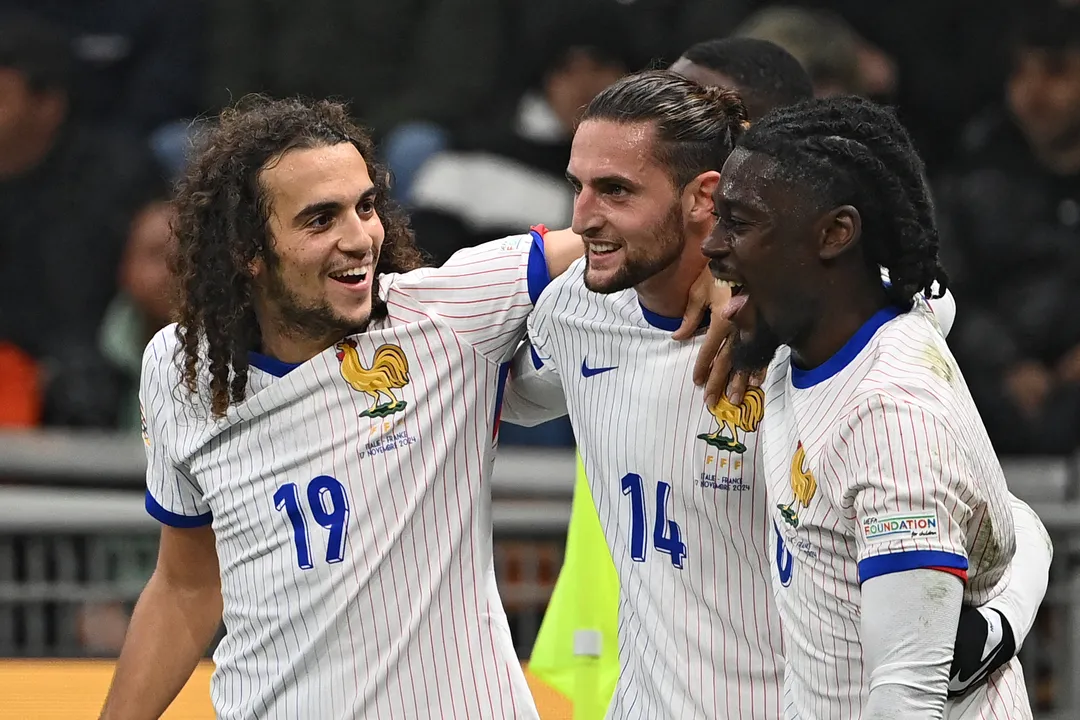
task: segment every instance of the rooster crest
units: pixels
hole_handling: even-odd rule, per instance
[[[759,387],[748,387],[741,403],[737,406],[732,404],[724,394],[714,406],[708,409],[718,424],[718,428],[712,433],[705,433],[698,435],[699,439],[722,451],[728,451],[740,454],[746,452],[746,445],[739,440],[738,433],[740,429],[748,433],[755,432],[762,419],[764,410],[764,393]],[[730,435],[724,435],[725,429]]]
[[[336,356],[340,363],[340,369],[343,379],[355,390],[373,398],[373,405],[361,413],[359,417],[376,417],[381,418],[402,411],[407,405],[406,401],[398,399],[393,390],[405,388],[410,383],[408,360],[400,347],[390,344],[384,344],[376,350],[370,367],[365,368],[360,360],[356,341],[351,338],[347,338],[336,344]],[[380,403],[384,396],[389,399]]]
[[[797,504],[805,508],[809,507],[810,502],[816,493],[817,486],[815,477],[811,471],[805,467],[805,449],[799,441],[791,462],[790,471],[790,483],[795,498],[791,504],[782,504],[776,505],[786,523],[797,528],[799,524]]]

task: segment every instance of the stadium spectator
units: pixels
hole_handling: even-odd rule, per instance
[[[209,21],[207,72],[208,105],[219,108],[253,91],[277,96],[294,95],[333,97],[351,103],[351,112],[373,131],[395,173],[395,186],[406,185],[412,172],[430,154],[445,146],[458,122],[482,112],[493,91],[499,66],[512,39],[503,30],[504,0],[315,0],[299,3],[284,0],[211,0],[208,5]]]
[[[15,11],[0,16],[0,340],[19,348],[36,362],[43,385],[43,419],[47,424],[106,425],[112,422],[109,409],[115,405],[115,380],[96,349],[96,333],[113,289],[117,263],[130,220],[141,203],[148,158],[144,144],[137,138],[120,137],[85,125],[73,116],[70,88],[72,62],[67,35],[31,15]]]
[[[418,172],[410,199],[417,241],[439,263],[461,248],[506,235],[508,230],[540,222],[552,227],[568,227],[572,213],[573,191],[564,177],[577,113],[599,92],[629,71],[647,62],[647,57],[629,42],[621,16],[584,12],[568,14],[558,28],[550,34],[546,48],[538,53],[527,90],[464,127],[454,148],[433,156]]]
[[[992,109],[972,123],[965,133],[962,160],[936,185],[946,263],[960,310],[951,341],[998,451],[1007,454],[1072,452],[1080,440],[1080,298],[1075,289],[1080,276],[1080,9],[1044,2],[1040,12],[1027,6],[1018,19],[1004,107]]]
[[[99,341],[102,354],[116,369],[120,376],[121,390],[117,412],[117,424],[120,429],[138,433],[141,426],[138,396],[138,385],[144,349],[155,333],[171,321],[175,305],[176,282],[168,262],[176,246],[172,228],[175,213],[166,188],[162,187],[158,197],[143,207],[133,220],[120,265],[118,277],[120,290],[107,309],[101,328]]]
[[[31,11],[61,29],[70,36],[75,64],[73,88],[82,120],[98,125],[114,127],[146,137],[178,118],[191,117],[201,109],[199,96],[204,23],[204,3],[185,0],[94,0],[5,0],[5,4]]]
[[[802,64],[814,83],[814,91],[817,98],[844,94],[885,97],[894,94],[896,81],[896,67],[891,59],[864,39],[842,18],[830,12],[789,6],[771,6],[760,11],[745,20],[735,31],[735,35],[774,42],[788,51]]]

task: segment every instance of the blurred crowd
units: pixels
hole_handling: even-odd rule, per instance
[[[202,121],[247,92],[344,98],[375,136],[423,248],[436,264],[459,248],[540,224],[569,226],[574,198],[564,176],[576,114],[597,92],[625,73],[671,63],[694,42],[735,34],[773,40],[804,63],[820,95],[855,93],[893,104],[917,141],[935,191],[944,260],[959,307],[951,344],[1001,454],[1068,453],[1080,446],[1080,290],[1080,205],[1080,6],[1063,0],[826,0],[780,4],[740,0],[268,0],[0,0],[0,425],[99,427],[138,431],[136,391],[142,348],[173,312],[169,192]],[[573,443],[565,422],[523,437],[504,427],[504,442]]]

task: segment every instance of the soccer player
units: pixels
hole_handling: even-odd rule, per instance
[[[704,346],[700,335],[687,345],[674,344],[665,333],[678,325],[695,267],[705,266],[699,247],[712,228],[712,201],[694,194],[718,181],[718,170],[742,124],[735,106],[707,107],[731,95],[702,89],[669,72],[628,77],[602,93],[587,109],[574,141],[569,173],[579,189],[573,226],[587,242],[587,257],[550,286],[529,320],[533,351],[519,353],[506,403],[558,410],[564,393],[601,521],[621,581],[619,641],[622,669],[608,717],[717,717],[780,718],[782,711],[780,626],[769,580],[771,521],[766,507],[755,430],[761,419],[761,394],[752,391],[748,402],[705,410],[690,378],[695,352]],[[755,72],[744,82],[783,87],[787,65],[775,59],[782,51],[768,43],[741,51],[756,53],[752,67],[772,62],[771,72]],[[1030,627],[1045,588],[1023,595],[1014,629],[1020,640]],[[1033,543],[1031,567],[1045,571],[1050,561]],[[981,657],[986,633],[968,635]],[[974,613],[968,624],[986,626],[981,614]],[[792,58],[795,73],[806,75]]]
[[[725,163],[717,194],[718,226],[704,248],[716,277],[734,288],[722,314],[736,324],[735,366],[755,369],[769,362],[760,442],[773,534],[773,575],[785,636],[785,718],[818,720],[910,718],[1032,717],[1019,661],[1013,658],[964,698],[947,703],[953,642],[964,602],[981,605],[1003,592],[1017,540],[1005,478],[961,373],[925,300],[935,283],[945,288],[930,195],[920,160],[904,128],[889,111],[861,98],[813,101],[783,109],[754,124]],[[882,286],[879,267],[889,269],[890,284]]]
[[[526,234],[463,250],[440,268],[424,268],[403,218],[388,200],[386,174],[374,161],[373,145],[337,103],[250,99],[225,112],[192,161],[176,200],[182,302],[178,322],[156,334],[145,351],[141,383],[147,457],[147,511],[163,523],[157,568],[137,604],[102,718],[158,718],[188,678],[224,619],[226,634],[216,651],[211,693],[217,718],[537,718],[537,713],[514,650],[492,570],[489,480],[494,450],[498,390],[538,293],[583,250],[573,233]]]

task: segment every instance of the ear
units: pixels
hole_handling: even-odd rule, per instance
[[[849,205],[844,205],[833,209],[824,215],[818,222],[819,248],[819,257],[824,260],[835,259],[857,245],[861,238],[861,217],[857,209]]]
[[[257,281],[266,271],[266,265],[261,253],[248,265],[248,271],[251,278]]]
[[[714,206],[714,194],[719,184],[720,176],[719,171],[707,171],[700,174],[688,183],[682,194],[684,216],[689,222],[699,223],[707,220],[711,223]]]

